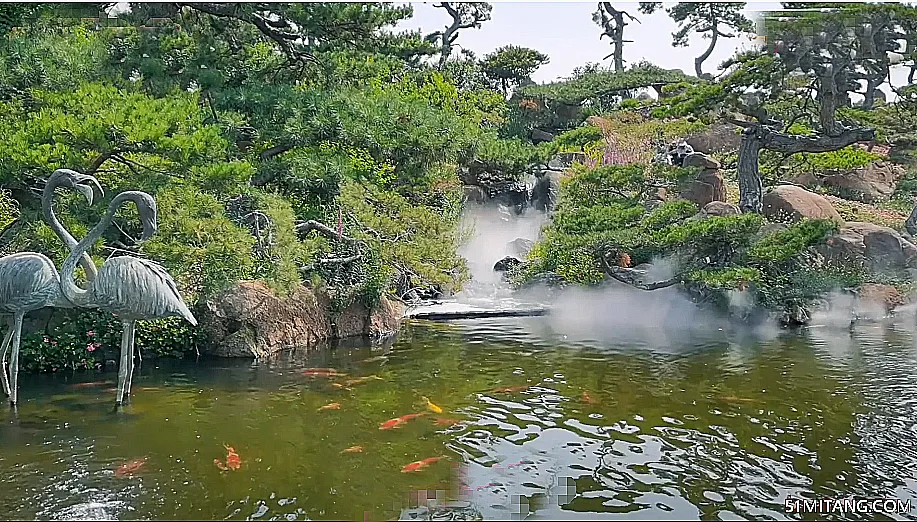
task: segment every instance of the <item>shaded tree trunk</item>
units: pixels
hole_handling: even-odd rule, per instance
[[[703,54],[695,58],[694,63],[696,76],[700,78],[703,74],[702,70],[702,66],[705,60],[709,58],[713,51],[718,39],[719,33],[717,26],[716,20],[713,20],[712,31],[710,44]]]
[[[629,18],[630,20],[640,22],[637,19],[625,11],[616,9],[610,2],[599,2],[599,12],[602,16],[602,20],[600,24],[604,30],[602,37],[607,36],[611,39],[613,49],[613,53],[604,58],[613,57],[614,71],[619,72],[624,71],[623,48],[624,43],[633,42],[624,39],[624,29],[627,24],[625,17]],[[610,19],[606,18],[606,14]]]
[[[738,152],[737,172],[739,184],[740,195],[739,208],[743,213],[758,213],[762,212],[763,184],[760,176],[758,163],[760,151],[763,146],[763,140],[761,135],[762,125],[753,125],[744,129]]]
[[[624,28],[623,13],[619,11],[615,11],[614,17],[616,26],[613,32],[614,46],[614,54],[613,59],[615,72],[621,72],[624,70],[623,51],[623,36]]]
[[[739,180],[740,198],[739,208],[744,212],[762,212],[763,184],[760,176],[758,160],[761,149],[787,154],[802,153],[817,153],[834,151],[858,142],[875,140],[875,130],[864,128],[847,129],[835,136],[820,136],[814,137],[790,135],[774,131],[765,125],[736,122],[745,127],[739,149],[737,172]]]

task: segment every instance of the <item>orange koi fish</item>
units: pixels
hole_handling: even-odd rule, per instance
[[[587,391],[583,391],[581,395],[581,398],[584,403],[589,404],[596,404],[599,402],[595,398],[590,395]]]
[[[123,478],[143,469],[144,465],[148,458],[146,457],[133,460],[120,465],[114,471],[115,476],[119,478]]]
[[[440,426],[444,426],[448,427],[460,423],[461,421],[457,419],[445,418],[439,418],[434,421],[434,425]]]
[[[355,445],[345,449],[340,453],[362,453],[363,451],[363,447],[359,445]]]
[[[379,428],[381,430],[385,430],[397,428],[408,421],[425,415],[428,413],[424,412],[418,413],[408,414],[398,418],[391,419],[381,424]]]
[[[214,459],[214,464],[223,471],[236,470],[241,467],[241,459],[233,447],[224,444],[224,447],[227,451],[226,461],[225,465],[218,459]]]
[[[341,407],[340,403],[334,402],[336,403],[331,403],[326,405],[319,408],[318,407],[318,411],[333,410],[339,410]]]
[[[436,457],[432,457],[410,463],[404,466],[401,471],[403,473],[412,472],[416,472],[426,468],[432,464],[437,462],[445,458],[444,456],[438,456]]]

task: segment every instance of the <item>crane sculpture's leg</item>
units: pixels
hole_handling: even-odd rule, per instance
[[[122,324],[122,337],[117,394],[116,404],[122,404],[126,398],[129,391],[127,388],[132,370],[133,348],[133,339],[134,321],[124,321]]]
[[[0,351],[3,355],[0,355],[0,369],[2,369],[2,373],[0,373],[0,380],[2,380],[3,391],[7,397],[11,397],[10,385],[7,370],[7,357],[9,350],[14,330],[14,322],[11,316],[7,331],[4,337]]]
[[[129,399],[132,382],[132,378],[134,370],[134,362],[132,357],[129,371],[127,375],[127,380],[125,386],[125,398]],[[129,341],[131,349],[131,354],[134,351],[136,339],[136,322],[131,323],[130,339]],[[139,358],[140,350],[138,346],[136,350]]]
[[[18,377],[18,364],[22,325],[24,316],[21,312],[14,315],[14,320],[13,334],[11,342],[12,348],[12,352],[10,362],[10,402],[15,406],[17,403]]]

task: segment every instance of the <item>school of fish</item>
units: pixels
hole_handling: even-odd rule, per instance
[[[426,416],[431,413],[438,416],[432,421],[435,426],[451,426],[461,423],[458,419],[440,416],[445,412],[442,407],[434,403],[427,396],[421,396],[420,400],[427,411],[410,413],[380,423],[379,430],[389,430],[398,429],[413,420]],[[242,459],[234,447],[224,444],[224,448],[227,452],[225,460],[214,459],[214,464],[220,471],[234,471],[242,468]],[[143,457],[123,463],[114,469],[114,475],[119,478],[127,477],[144,470],[148,457]],[[402,473],[419,472],[446,458],[445,456],[435,456],[408,463],[401,468]],[[346,373],[339,372],[333,368],[306,368],[303,374],[308,377],[322,377],[330,379],[346,377]],[[385,380],[375,374],[363,377],[348,379],[342,383],[336,382],[330,383],[333,387],[351,390],[354,385],[361,384],[374,380]],[[490,391],[496,393],[517,393],[531,389],[529,385],[496,387]],[[344,454],[364,453],[363,445],[354,445],[340,451]],[[318,411],[340,410],[343,406],[338,402],[333,402],[318,408]],[[581,394],[582,403],[595,404],[599,402],[584,390]],[[77,383],[74,387],[82,388],[97,387],[107,384],[103,382]],[[726,396],[720,398],[729,401],[750,401],[752,400]],[[379,361],[388,360],[384,355],[373,359]]]

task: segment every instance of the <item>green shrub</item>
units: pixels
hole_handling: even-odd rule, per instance
[[[22,336],[20,352],[20,370],[26,372],[53,372],[67,370],[93,370],[101,367],[105,359],[120,361],[122,323],[112,315],[101,311],[81,310],[59,326],[48,331],[36,331]],[[135,345],[141,349],[144,356],[161,357],[185,357],[196,352],[196,348],[205,341],[201,328],[193,327],[183,319],[177,317],[153,321],[141,321],[136,324]]]
[[[816,244],[838,229],[838,225],[833,220],[805,220],[789,226],[786,230],[776,231],[761,238],[748,249],[747,256],[752,263],[764,264],[769,263],[782,263],[801,253],[807,248]]]

